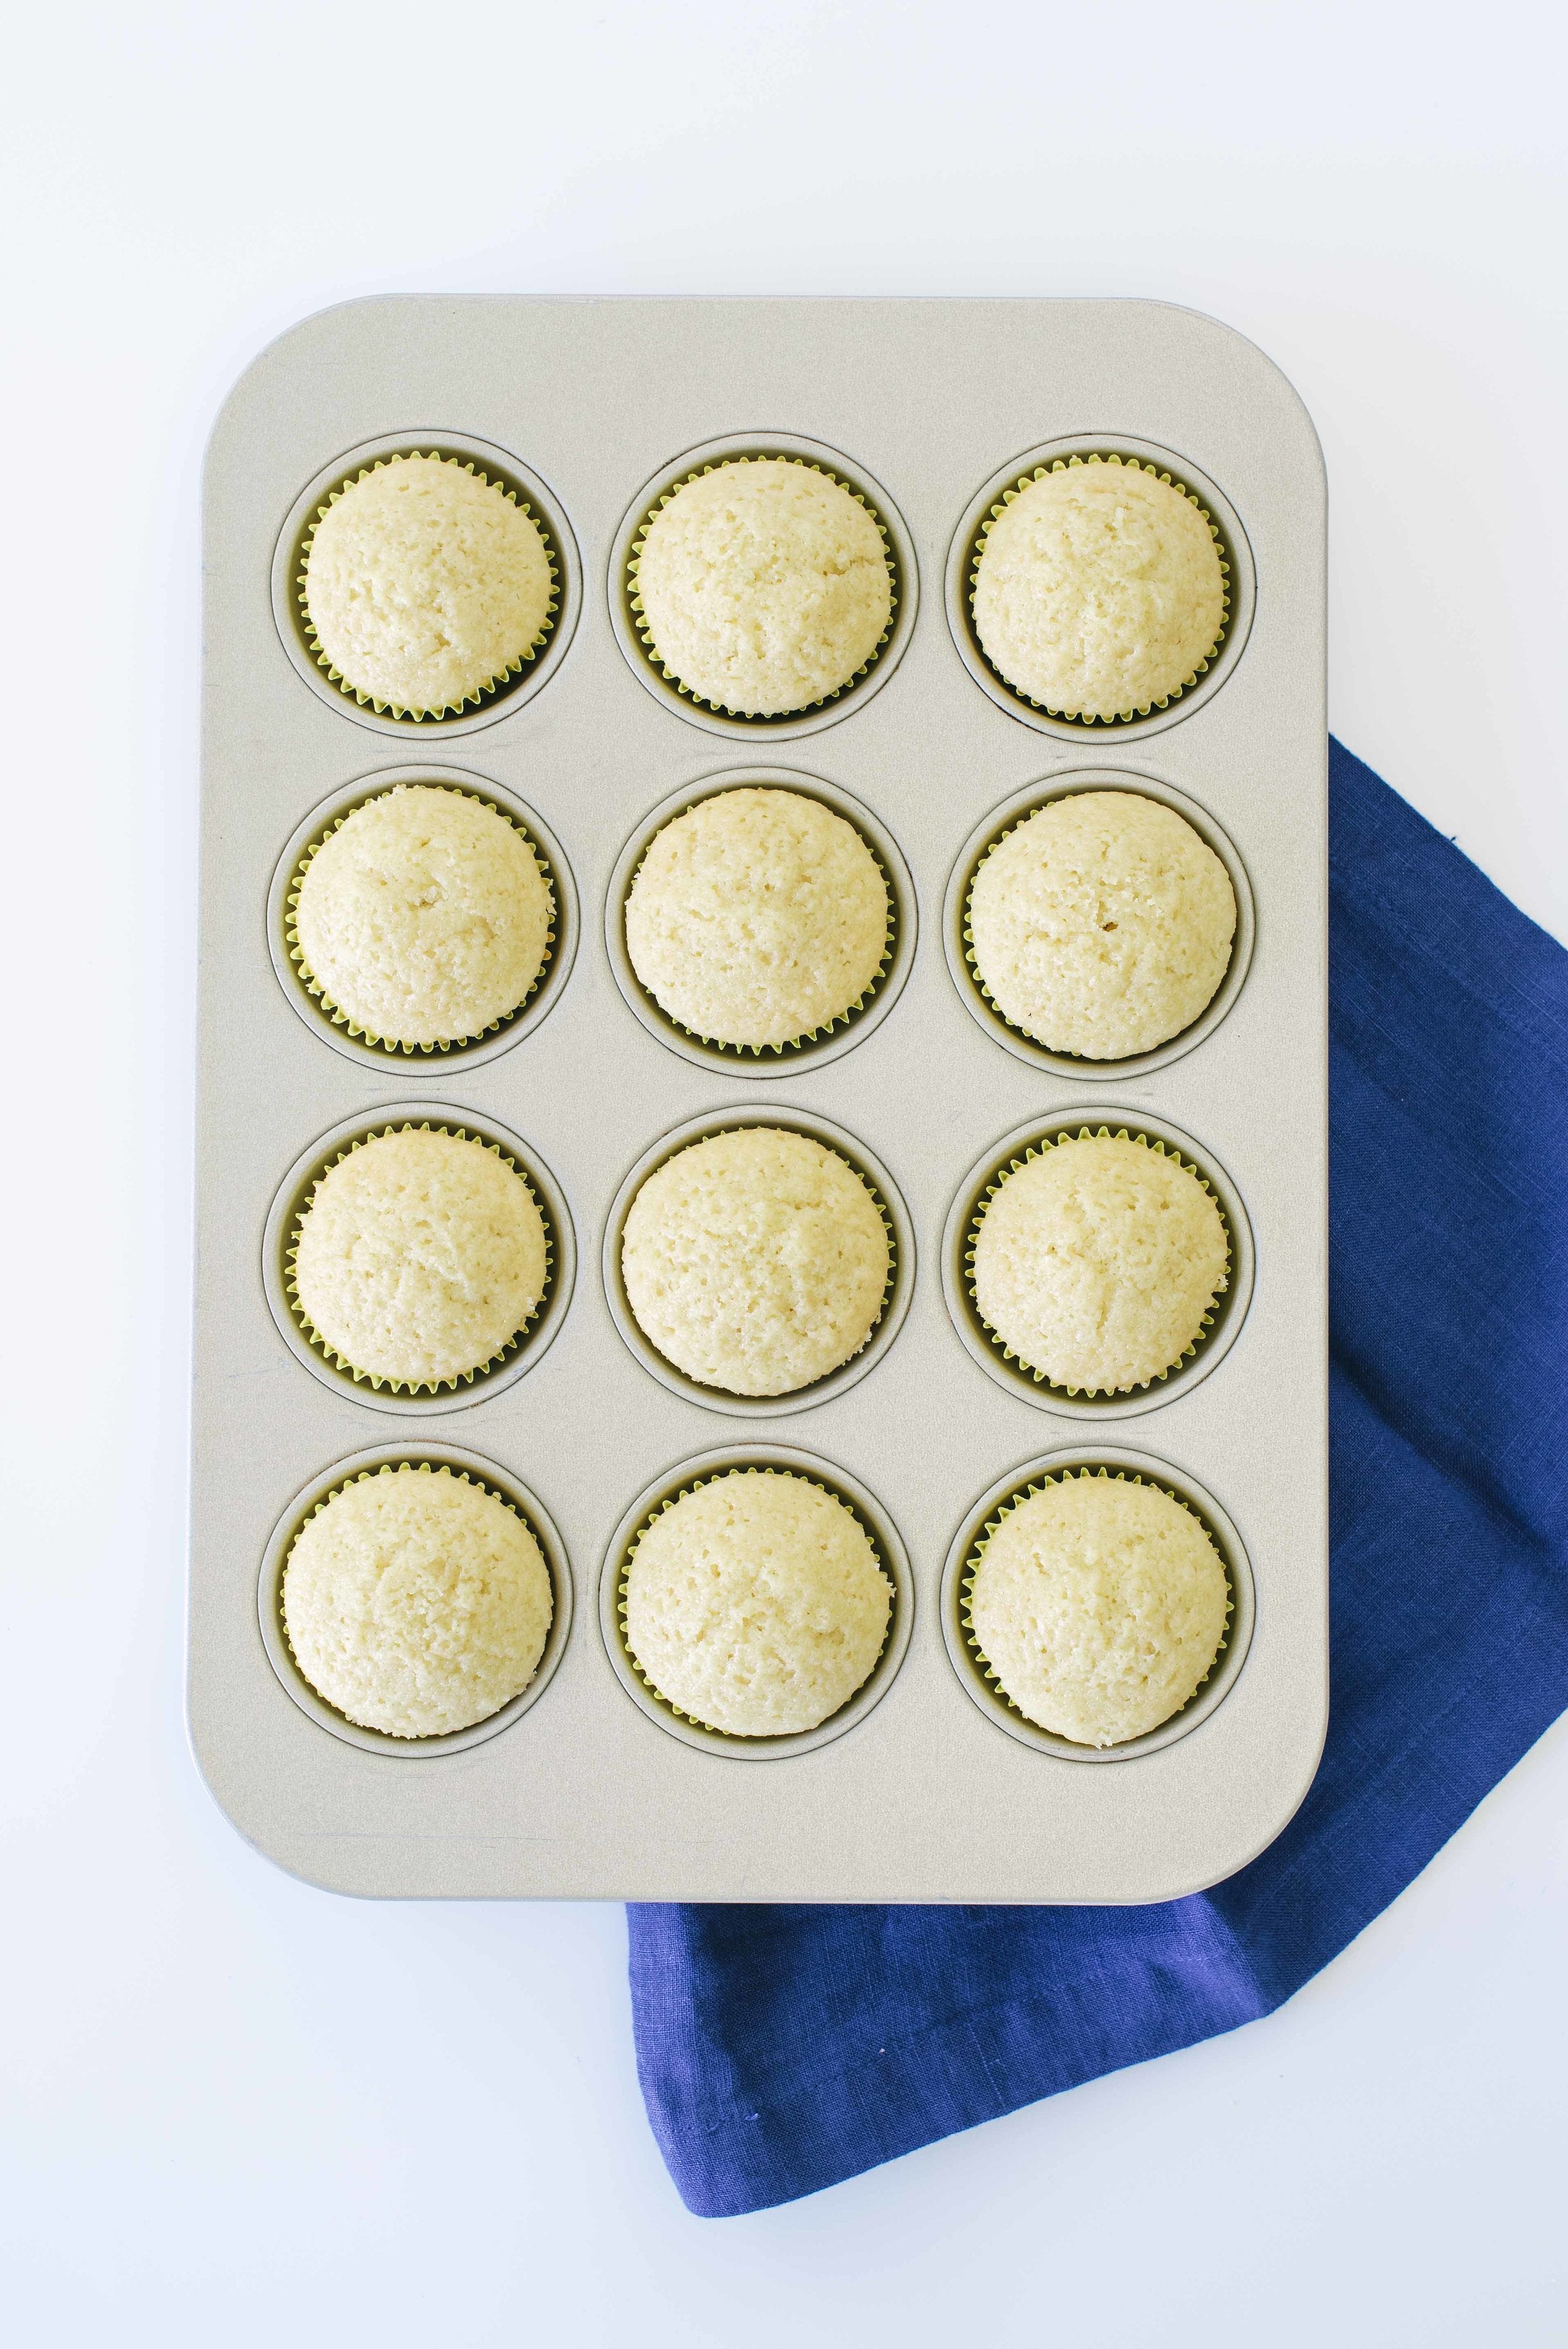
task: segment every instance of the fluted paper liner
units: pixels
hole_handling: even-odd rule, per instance
[[[848,1497],[828,1482],[794,1468],[779,1468],[762,1461],[748,1468],[740,1462],[691,1478],[662,1498],[644,1516],[627,1541],[616,1572],[615,1614],[621,1651],[635,1675],[660,1709],[683,1723],[720,1741],[741,1743],[759,1750],[781,1749],[802,1738],[815,1736],[860,1695],[877,1671],[891,1638],[899,1603],[899,1587],[876,1532]],[[632,1648],[627,1631],[629,1572],[638,1546],[655,1521],[691,1493],[739,1473],[795,1477],[829,1495],[846,1508],[868,1541],[879,1568],[892,1588],[886,1631],[878,1651],[862,1681],[831,1713],[807,1730],[742,1738],[682,1711],[662,1692],[646,1672]]]
[[[710,709],[732,721],[763,728],[794,722],[811,710],[826,707],[855,687],[877,663],[892,636],[899,606],[901,583],[886,522],[877,508],[854,481],[828,466],[784,449],[773,449],[764,444],[743,455],[739,453],[701,465],[669,481],[638,523],[626,569],[626,598],[636,631],[649,665],[697,709]],[[645,618],[637,583],[641,554],[650,524],[683,487],[710,473],[759,460],[789,462],[817,472],[854,498],[874,520],[882,541],[888,578],[890,601],[888,621],[869,656],[838,688],[813,701],[788,711],[760,713],[732,710],[701,695],[683,682],[659,653]]]
[[[471,702],[478,709],[492,701],[535,659],[555,626],[561,598],[562,564],[559,552],[545,517],[499,474],[488,472],[477,462],[432,446],[390,451],[341,479],[303,529],[296,550],[296,597],[303,636],[318,667],[346,698],[352,698],[359,706],[414,724],[439,724],[444,717],[459,715]],[[536,525],[548,566],[551,585],[545,620],[532,641],[507,667],[454,702],[444,702],[439,709],[412,709],[384,700],[352,685],[332,661],[319,642],[308,608],[306,564],[310,546],[321,521],[349,488],[391,462],[422,457],[459,466],[485,487],[493,487]]]
[[[1233,1235],[1222,1205],[1200,1167],[1162,1141],[1130,1127],[1085,1126],[1043,1134],[1037,1142],[997,1166],[972,1205],[968,1219],[963,1261],[966,1293],[978,1323],[997,1353],[1049,1391],[1067,1397],[1129,1394],[1162,1382],[1199,1352],[1215,1321],[1214,1305],[1228,1288],[1235,1254]],[[973,1269],[976,1243],[986,1209],[1009,1178],[1033,1159],[1064,1142],[1091,1139],[1126,1139],[1171,1160],[1197,1180],[1219,1213],[1227,1245],[1226,1264],[1197,1333],[1177,1360],[1151,1377],[1121,1389],[1083,1388],[1057,1383],[1010,1349],[984,1316],[975,1292]]]
[[[972,1546],[961,1569],[959,1606],[960,1626],[968,1653],[996,1697],[1010,1713],[1036,1731],[1044,1729],[1011,1697],[981,1648],[970,1611],[975,1578],[985,1551],[1003,1519],[1022,1504],[1049,1487],[1075,1478],[1097,1476],[1106,1481],[1127,1481],[1158,1490],[1196,1519],[1213,1547],[1227,1577],[1226,1630],[1218,1642],[1213,1660],[1187,1699],[1153,1729],[1162,1729],[1183,1713],[1207,1685],[1228,1646],[1228,1632],[1235,1609],[1234,1572],[1223,1548],[1204,1517],[1179,1493],[1157,1478],[1122,1469],[1083,1467],[1066,1469],[1017,1486],[986,1519],[981,1536]],[[1090,1751],[1113,1751],[1116,1743],[1133,1744],[1154,1731],[1139,1731],[1135,1737],[1114,1742],[1110,1747],[1085,1749]],[[1056,1731],[1044,1731],[1065,1744],[1082,1744]]]
[[[639,987],[659,1017],[671,1028],[710,1050],[735,1059],[762,1059],[770,1053],[778,1058],[805,1050],[811,1044],[849,1025],[874,1002],[891,968],[898,943],[897,898],[892,878],[877,849],[857,825],[851,826],[872,858],[887,892],[887,924],[883,951],[878,966],[865,988],[843,1011],[798,1036],[774,1044],[737,1044],[690,1028],[670,1012],[638,972],[628,945],[627,960]],[[628,882],[620,912],[624,943],[626,912],[633,887],[654,845],[666,831],[706,801],[697,800],[670,817],[648,839]],[[748,787],[739,781],[711,794],[714,799],[724,796],[726,792]],[[777,784],[761,784],[751,788],[782,790],[789,788]],[[829,810],[846,823],[852,822],[836,808]],[[810,798],[812,794],[803,791],[797,796]]]
[[[1018,476],[982,522],[970,547],[964,594],[971,635],[977,653],[1002,688],[1014,698],[1062,722],[1085,727],[1126,725],[1171,705],[1207,671],[1226,641],[1231,608],[1229,549],[1209,510],[1179,476],[1138,457],[1093,453],[1086,456],[1058,457]],[[1102,464],[1122,465],[1149,473],[1181,493],[1207,523],[1219,554],[1223,596],[1220,628],[1207,655],[1172,691],[1103,719],[1096,714],[1061,710],[1035,699],[1009,679],[987,653],[974,621],[973,599],[987,536],[1007,506],[1035,481],[1078,466]]]
[[[522,1164],[481,1133],[439,1122],[405,1120],[382,1125],[371,1125],[316,1167],[291,1219],[284,1256],[284,1287],[290,1313],[308,1345],[337,1370],[375,1391],[416,1395],[454,1392],[492,1373],[519,1354],[552,1298],[556,1274],[557,1251],[552,1217]],[[486,1148],[519,1177],[540,1216],[545,1247],[545,1282],[529,1315],[498,1352],[462,1373],[441,1380],[407,1381],[365,1371],[335,1350],[309,1320],[298,1299],[294,1270],[304,1220],[324,1179],[336,1167],[372,1140],[413,1131],[435,1133]]]
[[[285,935],[288,956],[302,988],[317,999],[334,1025],[345,1029],[349,1036],[389,1057],[432,1056],[462,1050],[504,1030],[521,1017],[548,978],[557,943],[560,917],[560,888],[550,862],[527,830],[504,809],[480,792],[466,792],[449,783],[421,781],[411,775],[409,784],[392,785],[337,814],[306,845],[290,877],[285,905]],[[530,852],[548,891],[551,909],[542,960],[521,1001],[476,1032],[428,1044],[388,1039],[360,1026],[338,1007],[308,968],[297,935],[297,908],[308,866],[328,840],[366,806],[402,787],[451,791],[496,814],[518,833]]]

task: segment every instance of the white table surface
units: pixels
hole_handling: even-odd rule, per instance
[[[352,1904],[289,1881],[238,1841],[195,1777],[181,1702],[199,471],[204,433],[230,380],[273,333],[330,301],[401,288],[582,293],[1124,293],[1189,302],[1250,333],[1293,377],[1319,424],[1332,479],[1333,726],[1542,922],[1568,937],[1568,807],[1562,732],[1565,509],[1561,17],[1519,4],[1110,5],[1096,11],[889,2],[567,5],[275,1],[266,9],[62,0],[17,16],[5,46],[4,477],[10,1052],[3,1441],[7,1499],[0,1800],[0,2291],[18,2344],[506,2342],[734,2344],[937,2343],[982,2323],[1043,2343],[1394,2349],[1567,2342],[1568,1727],[1550,1733],[1402,1899],[1279,2015],[1226,2039],[1095,2084],[784,2210],[715,2224],[683,2212],[644,2125],[633,2068],[618,1909]]]

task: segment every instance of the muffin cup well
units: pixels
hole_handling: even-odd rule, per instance
[[[269,886],[266,918],[269,954],[280,984],[296,1014],[336,1051],[366,1066],[419,1075],[481,1064],[513,1048],[537,1027],[556,1002],[570,976],[578,940],[578,915],[575,884],[566,858],[553,833],[528,804],[487,779],[455,767],[423,765],[380,770],[358,779],[320,803],[296,826],[281,853]],[[295,931],[295,910],[307,864],[325,842],[358,808],[405,784],[456,790],[508,820],[524,836],[552,891],[555,913],[544,965],[522,1004],[475,1037],[432,1046],[407,1045],[369,1037],[328,1003],[320,987],[305,976]]]
[[[1087,1112],[1081,1105],[1031,1120],[1003,1137],[968,1172],[953,1200],[944,1225],[942,1264],[943,1295],[954,1327],[970,1355],[994,1382],[1046,1413],[1100,1422],[1139,1415],[1169,1403],[1208,1376],[1236,1340],[1251,1301],[1255,1273],[1251,1226],[1239,1190],[1214,1155],[1182,1130],[1139,1111],[1117,1106]],[[1227,1286],[1211,1303],[1199,1336],[1178,1365],[1133,1392],[1089,1395],[1053,1385],[1017,1359],[982,1319],[972,1288],[972,1253],[979,1218],[990,1196],[1012,1170],[1063,1137],[1124,1136],[1172,1155],[1196,1174],[1222,1214],[1230,1247]]]
[[[686,721],[715,733],[755,740],[761,732],[779,739],[815,732],[858,709],[887,683],[909,642],[918,605],[918,573],[913,541],[888,492],[865,468],[825,443],[788,433],[754,432],[726,436],[691,449],[653,475],[635,497],[615,536],[607,590],[612,627],[624,657],[647,689]],[[685,483],[733,460],[781,457],[819,471],[852,493],[876,519],[884,537],[893,602],[887,630],[858,672],[833,693],[802,711],[750,717],[732,714],[696,695],[666,669],[644,632],[635,577],[642,539],[656,513]]]
[[[1153,733],[1174,724],[1208,700],[1231,674],[1244,647],[1255,606],[1255,577],[1251,551],[1239,517],[1220,489],[1195,465],[1161,445],[1125,435],[1060,438],[1024,452],[994,473],[971,501],[951,540],[946,569],[945,601],[952,640],[970,675],[1001,710],[1042,732],[1077,741],[1096,731]],[[1177,691],[1144,709],[1104,719],[1068,717],[1047,709],[1008,683],[983,651],[974,623],[972,603],[975,574],[984,539],[995,517],[1023,489],[1044,473],[1094,461],[1134,464],[1168,481],[1192,502],[1210,525],[1224,569],[1226,601],[1220,638],[1207,658]]]
[[[604,1288],[611,1316],[621,1339],[644,1369],[670,1392],[710,1411],[742,1416],[776,1418],[815,1407],[847,1391],[870,1372],[891,1347],[909,1310],[916,1281],[914,1226],[900,1193],[880,1161],[859,1140],[824,1118],[769,1103],[699,1114],[665,1133],[639,1158],[618,1188],[607,1219],[601,1252]],[[880,1315],[864,1343],[847,1361],[804,1388],[774,1396],[741,1396],[692,1380],[661,1354],[642,1331],[626,1292],[620,1263],[625,1220],[642,1185],[659,1167],[697,1142],[731,1131],[775,1129],[799,1133],[837,1154],[866,1181],[890,1237],[891,1262]]]
[[[622,1516],[610,1539],[601,1568],[598,1596],[600,1628],[610,1663],[627,1693],[644,1714],[670,1735],[693,1749],[726,1758],[754,1762],[801,1755],[834,1741],[861,1722],[879,1703],[898,1675],[909,1642],[915,1609],[914,1583],[906,1550],[894,1523],[874,1495],[849,1473],[811,1453],[787,1446],[764,1444],[711,1451],[685,1460],[647,1486]],[[625,1632],[626,1588],[631,1553],[641,1532],[682,1495],[734,1469],[774,1469],[800,1474],[846,1504],[870,1537],[880,1565],[895,1587],[887,1637],[868,1677],[837,1711],[812,1730],[768,1737],[740,1737],[711,1728],[685,1714],[657,1692],[631,1654]]]
[[[258,1583],[258,1617],[263,1645],[279,1682],[299,1710],[338,1740],[371,1754],[423,1759],[456,1753],[486,1742],[512,1725],[540,1699],[561,1661],[569,1639],[573,1609],[573,1586],[567,1554],[556,1526],[536,1495],[521,1481],[475,1452],[438,1442],[377,1446],[352,1454],[321,1473],[296,1495],[279,1518],[263,1555]],[[552,1583],[552,1621],[537,1668],[526,1687],[493,1714],[462,1731],[427,1738],[401,1738],[353,1723],[323,1699],[305,1677],[289,1645],[282,1615],[283,1574],[294,1542],[309,1518],[337,1492],[364,1477],[406,1465],[449,1469],[500,1499],[524,1521],[537,1540]]]
[[[1058,1452],[1035,1459],[997,1480],[973,1506],[950,1546],[941,1578],[940,1606],[943,1639],[951,1665],[964,1692],[998,1729],[1040,1754],[1075,1763],[1118,1763],[1150,1755],[1187,1736],[1210,1716],[1233,1688],[1245,1662],[1255,1623],[1255,1594],[1251,1565],[1238,1530],[1214,1495],[1188,1474],[1147,1454],[1100,1447]],[[981,1653],[968,1622],[968,1598],[981,1549],[1004,1513],[1047,1482],[1086,1470],[1133,1478],[1165,1493],[1192,1512],[1212,1538],[1227,1574],[1231,1602],[1226,1631],[1214,1664],[1185,1705],[1153,1730],[1116,1745],[1095,1748],[1038,1727],[1004,1694]]]
[[[1025,787],[992,810],[970,834],[952,869],[945,893],[942,936],[950,974],[971,1015],[1013,1057],[1066,1079],[1093,1081],[1137,1079],[1182,1057],[1212,1034],[1235,1004],[1250,969],[1256,932],[1254,903],[1246,867],[1228,833],[1200,804],[1172,785],[1128,770],[1074,770]],[[1052,1050],[1023,1032],[1002,1013],[980,979],[972,951],[968,911],[979,868],[992,849],[1044,805],[1079,793],[1121,791],[1163,804],[1183,819],[1220,861],[1231,882],[1237,909],[1229,966],[1208,1006],[1188,1027],[1145,1053],[1101,1061]]]
[[[263,1284],[274,1321],[290,1351],[319,1383],[369,1409],[404,1418],[448,1415],[494,1398],[535,1368],[557,1335],[570,1303],[576,1268],[574,1229],[565,1195],[534,1148],[494,1120],[444,1104],[419,1101],[388,1104],[343,1121],[314,1142],[293,1164],[278,1187],[265,1223],[262,1254]],[[438,1131],[481,1143],[496,1153],[523,1177],[544,1217],[547,1248],[545,1289],[531,1319],[499,1354],[470,1374],[416,1389],[356,1370],[327,1348],[300,1310],[295,1295],[292,1267],[301,1220],[318,1179],[356,1148],[383,1133],[411,1128]]]
[[[767,1079],[825,1064],[855,1048],[882,1022],[897,1000],[913,964],[918,932],[917,895],[907,864],[894,838],[859,800],[815,776],[775,767],[750,767],[707,776],[672,794],[655,807],[625,844],[614,870],[605,901],[605,936],[611,968],[621,995],[645,1029],[662,1044],[689,1061],[734,1076]],[[836,1019],[802,1038],[780,1046],[740,1047],[699,1036],[667,1015],[636,974],[626,942],[625,910],[635,877],[658,833],[697,804],[735,789],[774,786],[819,802],[853,826],[874,856],[889,891],[888,947],[881,967],[857,1001]]]
[[[450,735],[474,731],[513,712],[543,688],[566,654],[581,608],[581,569],[575,537],[564,509],[549,488],[518,457],[489,441],[431,428],[386,435],[348,450],[319,471],[296,499],[278,535],[272,565],[271,590],[275,621],[283,647],[296,672],[325,704],[365,727],[385,734],[404,735],[421,726]],[[455,709],[437,713],[397,713],[344,682],[317,646],[304,607],[303,577],[306,548],[322,513],[354,480],[392,459],[418,454],[456,460],[512,498],[539,526],[552,571],[552,596],[544,627],[531,647],[508,670]]]

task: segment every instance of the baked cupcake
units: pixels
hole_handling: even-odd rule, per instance
[[[1130,791],[1075,792],[1042,806],[997,842],[981,861],[971,886],[966,916],[973,967],[984,991],[1007,1022],[1048,1050],[1097,1061],[1148,1052],[1191,1025],[1210,1004],[1229,967],[1237,916],[1234,891],[1224,864],[1189,823],[1168,806]]]
[[[636,873],[625,906],[626,947],[639,980],[670,1018],[701,1040],[757,1051],[795,1043],[844,1018],[871,988],[887,957],[890,908],[888,883],[857,828],[818,801],[784,789],[749,786],[719,792],[684,812],[657,833]]]
[[[739,1737],[778,1736],[809,1732],[840,1710],[869,1677],[886,1641],[895,1591],[859,1519],[838,1497],[797,1473],[739,1468],[694,1487],[665,1508],[638,1537],[625,1572],[625,1632],[630,1655],[648,1683],[676,1710],[709,1727]]]
[[[1189,494],[1134,460],[1089,459],[1038,475],[1009,501],[983,535],[972,586],[972,614],[977,636],[991,664],[1016,691],[1055,715],[1106,721],[1145,713],[1190,685],[1218,647],[1226,612],[1225,570],[1210,523]]]
[[[738,716],[778,716],[804,710],[837,693],[868,663],[888,628],[892,608],[891,581],[881,528],[865,503],[830,476],[798,460],[765,457],[729,460],[682,483],[654,513],[635,559],[634,593],[649,649],[666,672],[695,697]]]
[[[342,485],[317,523],[305,547],[300,602],[317,657],[358,698],[400,717],[439,716],[481,696],[530,659],[547,629],[554,601],[554,573],[549,551],[538,523],[510,492],[457,459],[417,452],[392,457]]]
[[[406,1464],[354,1481],[333,1494],[302,1527],[288,1554],[282,1583],[282,1614],[290,1649],[309,1686],[352,1723],[403,1739],[447,1735],[487,1719],[530,1684],[543,1654],[555,1608],[549,1572],[535,1535],[515,1511],[491,1493],[442,1467]]]
[[[1156,1486],[1088,1471],[1052,1481],[1008,1506],[981,1545],[968,1593],[968,1618],[975,1646],[1004,1694],[1034,1725],[1079,1744],[1106,1748],[1147,1734],[1182,1709],[1211,1670],[1224,1637],[1231,1597],[1223,1562],[1204,1526],[1189,1509]]]
[[[526,1181],[491,1144],[441,1130],[404,1128],[374,1135],[348,1152],[316,1184],[297,1226],[291,1281],[296,1314],[307,1331],[340,1366],[377,1385],[433,1390],[472,1376],[508,1350],[537,1312],[547,1282],[549,1250],[544,1217]]]
[[[1005,1173],[981,1211],[971,1253],[971,1291],[981,1319],[1005,1349],[1041,1379],[1071,1393],[1125,1392],[1166,1374],[1197,1344],[1216,1296],[1227,1286],[1230,1249],[1226,1226],[1211,1194],[1180,1160],[1127,1134],[1065,1136]]]
[[[742,1396],[778,1396],[805,1388],[850,1360],[866,1344],[883,1311],[893,1255],[888,1229],[868,1184],[842,1156],[809,1137],[785,1129],[724,1131],[692,1143],[659,1166],[641,1185],[626,1216],[620,1245],[625,1296],[639,1327],[659,1353],[698,1383]]]
[[[293,911],[293,947],[305,982],[339,1020],[375,1043],[427,1050],[473,1040],[516,1011],[537,985],[550,948],[556,915],[554,893],[524,833],[493,808],[458,790],[421,784],[399,786],[358,806],[309,856],[299,882]]]

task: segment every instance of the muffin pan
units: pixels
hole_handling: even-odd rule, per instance
[[[304,1878],[357,1894],[789,1900],[1142,1901],[1174,1897],[1231,1874],[1281,1831],[1314,1774],[1326,1709],[1326,774],[1323,468],[1311,424],[1284,378],[1242,337],[1190,312],[1142,302],[565,302],[421,297],[355,303],[305,322],[254,363],[219,418],[206,471],[204,759],[190,1715],[201,1767],[240,1831]],[[620,1299],[614,1236],[636,1174],[699,1132],[776,1121],[833,1141],[871,1177],[895,1234],[897,1267],[883,1316],[862,1354],[807,1391],[760,1404],[696,1388],[650,1353]],[[557,1606],[541,1672],[502,1713],[453,1738],[406,1742],[353,1727],[307,1689],[281,1635],[276,1588],[289,1543],[317,1502],[349,1476],[400,1461],[448,1463],[510,1499],[545,1549]],[[696,1477],[742,1464],[801,1467],[857,1507],[898,1589],[887,1646],[860,1693],[805,1737],[735,1741],[682,1721],[639,1679],[621,1641],[617,1599],[627,1543],[653,1509]],[[1240,917],[1231,972],[1204,1016],[1153,1054],[1102,1065],[1040,1052],[986,1003],[963,952],[968,874],[996,833],[1064,789],[1139,789],[1187,814],[1231,870]],[[978,1530],[1012,1490],[1073,1462],[1142,1475],[1189,1500],[1219,1540],[1232,1586],[1228,1642],[1189,1706],[1145,1739],[1102,1754],[1038,1733],[999,1697],[963,1636],[961,1580]],[[627,964],[618,906],[651,831],[698,796],[743,781],[812,792],[860,826],[892,885],[890,960],[859,1011],[799,1049],[742,1057],[664,1022]],[[1106,1125],[1176,1147],[1211,1184],[1231,1232],[1231,1282],[1189,1360],[1132,1398],[1066,1398],[1008,1363],[965,1308],[961,1246],[976,1190],[1033,1137]],[[340,1371],[310,1345],[287,1303],[286,1247],[302,1184],[357,1135],[406,1121],[462,1126],[524,1167],[553,1226],[553,1288],[518,1347],[456,1392],[400,1396]],[[1036,465],[1096,450],[1156,461],[1210,511],[1230,565],[1226,637],[1196,685],[1142,720],[1090,727],[1050,718],[1001,687],[969,636],[965,583],[984,515]],[[449,1052],[390,1052],[349,1035],[307,992],[289,955],[288,901],[303,853],[374,791],[423,780],[472,791],[524,825],[556,885],[557,935],[539,987],[510,1022]],[[658,497],[701,466],[738,452],[800,455],[857,489],[884,524],[898,595],[888,636],[861,676],[827,703],[784,721],[736,721],[681,696],[646,654],[628,595],[629,550]],[[421,447],[459,456],[510,483],[545,523],[559,568],[556,624],[533,662],[477,709],[415,725],[358,704],[317,667],[292,600],[300,533],[331,487],[376,456]],[[1137,1415],[1136,1453],[1100,1443],[1097,1422]]]

